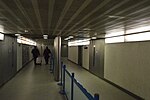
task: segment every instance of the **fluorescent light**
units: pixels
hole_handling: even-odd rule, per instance
[[[21,39],[17,38],[17,43],[22,43]]]
[[[29,32],[27,31],[29,30],[24,30],[25,33]]]
[[[126,35],[125,37],[125,41],[141,41],[150,40],[150,32],[146,32],[144,33],[134,34],[130,35]]]
[[[63,40],[68,40],[74,38],[73,36],[70,36],[66,38]]]
[[[48,39],[48,37],[43,37],[44,39]]]
[[[118,36],[120,37],[115,37],[107,38],[105,39],[105,43],[115,43],[124,42],[124,36]]]
[[[74,38],[72,37],[74,36],[69,36],[70,39]]]
[[[48,35],[43,35],[44,40],[45,39],[48,39]]]
[[[0,33],[0,40],[4,40],[4,34]]]
[[[63,40],[68,40],[70,38],[66,38]]]
[[[89,45],[90,43],[90,39],[85,39],[81,40],[77,40],[70,42],[68,42],[68,46],[74,46],[85,45]]]
[[[93,37],[90,39],[97,39],[97,37]]]
[[[43,35],[43,37],[47,37],[49,35]]]
[[[106,32],[105,38],[106,37],[111,37],[115,36],[124,35],[125,32],[123,31],[115,31],[113,32]]]
[[[111,15],[107,17],[111,18],[115,18],[120,19],[126,18],[121,16],[115,16]]]
[[[33,45],[36,46],[36,42],[30,39],[26,38],[22,36],[20,36],[17,38],[17,42],[20,43],[29,45]]]
[[[90,43],[90,41],[86,41],[82,42],[72,43],[68,42],[68,46],[76,46],[85,45],[89,45]]]
[[[88,28],[84,28],[83,31],[90,31],[92,29]]]
[[[135,29],[130,29],[126,31],[127,34],[139,32],[148,31],[150,30],[150,26],[142,26],[144,27],[133,28]]]
[[[20,34],[15,34],[15,36],[20,36]]]

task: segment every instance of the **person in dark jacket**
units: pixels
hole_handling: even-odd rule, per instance
[[[48,64],[49,58],[51,54],[51,52],[49,48],[47,46],[46,49],[44,51],[43,56],[44,54],[45,63]]]
[[[37,65],[36,60],[40,54],[38,49],[35,45],[33,49],[32,48],[32,53],[34,61],[34,64]]]

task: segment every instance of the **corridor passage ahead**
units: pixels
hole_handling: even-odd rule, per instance
[[[0,100],[66,100],[64,99],[66,98],[59,94],[60,88],[54,80],[53,76],[50,72],[49,69],[49,65],[44,65],[44,64],[41,66],[35,66],[34,67],[33,62],[31,62],[12,79],[10,81],[0,88]]]

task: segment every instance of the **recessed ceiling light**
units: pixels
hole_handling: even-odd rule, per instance
[[[20,36],[20,34],[15,34],[15,36]]]
[[[86,31],[90,31],[92,29],[89,28],[85,28],[82,30]]]
[[[72,37],[74,36],[69,36],[70,39],[74,38]]]
[[[97,37],[93,37],[90,39],[97,39]]]
[[[111,15],[107,17],[111,18],[115,18],[122,19],[126,17],[118,16]]]
[[[45,39],[48,39],[48,35],[43,35],[44,40]]]
[[[66,38],[63,40],[68,40],[74,38],[73,36],[70,36]]]
[[[28,32],[28,30],[24,30],[24,32]]]

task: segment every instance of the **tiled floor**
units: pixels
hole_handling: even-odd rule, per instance
[[[0,100],[65,100],[65,97],[59,94],[60,88],[54,80],[53,76],[49,71],[49,66],[44,65],[40,66],[35,66],[34,67],[33,62],[30,63],[12,79],[2,87],[0,89]]]
[[[102,80],[89,72],[83,69],[79,66],[78,66],[75,64],[71,62],[66,59],[63,58],[62,60],[65,65],[66,65],[68,70],[70,71],[68,72],[72,72],[75,73],[75,77],[89,92],[93,94],[96,93],[98,93],[100,96],[100,100],[136,100],[136,99],[127,94],[115,87]]]

